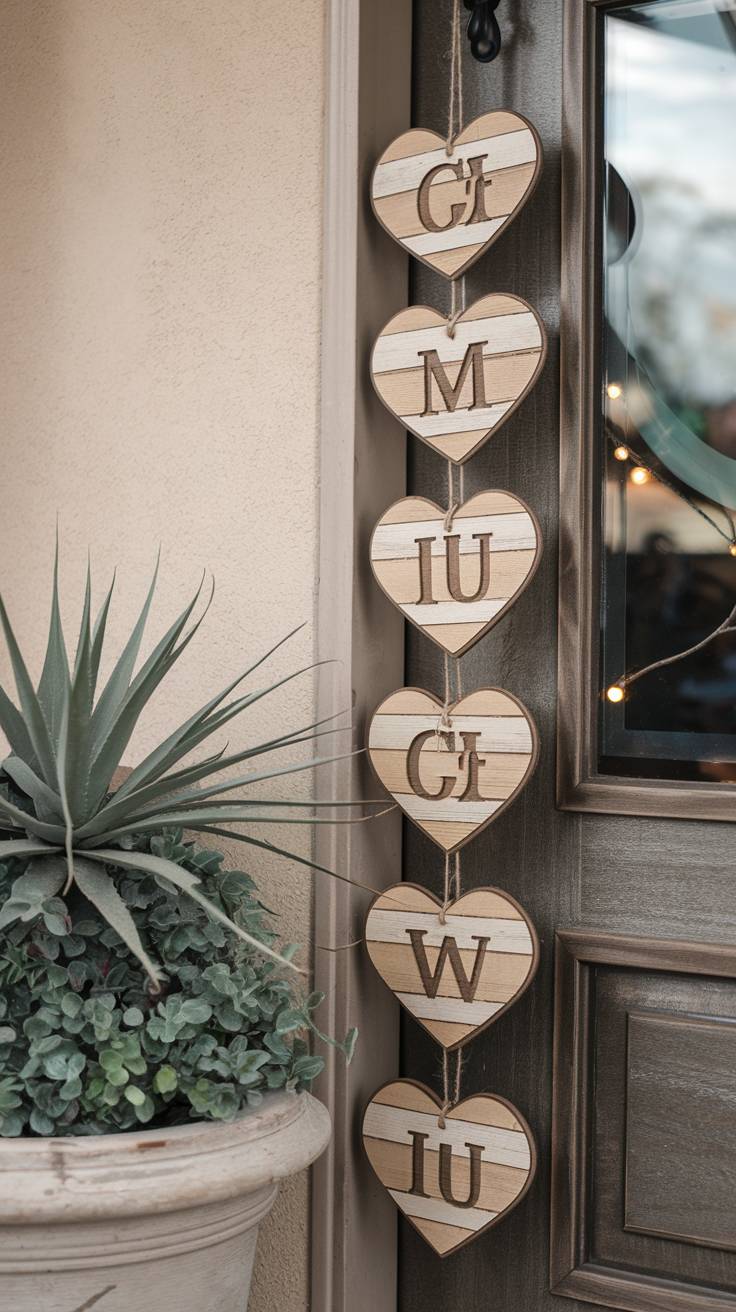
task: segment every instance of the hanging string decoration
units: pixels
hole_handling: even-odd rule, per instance
[[[420,886],[406,881],[387,890],[373,902],[367,918],[365,935],[369,957],[378,972],[400,1002],[443,1048],[453,1051],[475,1038],[518,1000],[531,982],[538,966],[539,948],[536,932],[524,909],[508,894],[493,888],[476,889],[442,903],[432,893]]]
[[[401,424],[447,460],[447,510],[422,497],[406,497],[384,512],[372,535],[370,557],[376,580],[404,616],[444,651],[444,696],[421,689],[399,688],[378,707],[369,726],[368,753],[377,776],[405,813],[444,853],[444,895],[441,901],[421,885],[405,882],[382,892],[371,905],[366,924],[366,948],[378,973],[406,1010],[442,1048],[442,1099],[410,1079],[395,1080],[374,1094],[364,1115],[363,1138],[371,1166],[401,1211],[439,1255],[446,1256],[483,1234],[523,1199],[535,1176],[536,1152],[532,1133],[520,1111],[495,1094],[462,1097],[463,1048],[515,1004],[534,978],[540,956],[537,935],[527,912],[508,894],[494,887],[461,890],[461,849],[503,813],[525,787],[537,763],[539,744],[533,718],[514,694],[493,687],[464,692],[460,656],[506,615],[534,577],[541,555],[541,532],[534,512],[517,496],[495,488],[464,498],[464,465],[532,391],[545,361],[546,335],[538,312],[516,295],[494,293],[466,306],[464,274],[519,213],[537,185],[543,157],[535,127],[513,111],[493,111],[463,126],[460,0],[454,0],[447,138],[420,128],[404,133],[383,152],[372,177],[372,201],[379,223],[412,254],[451,281],[450,313],[418,305],[396,314],[378,336],[370,370],[379,397]]]
[[[542,166],[541,144],[535,128],[519,114],[496,110],[473,121],[452,140],[451,148],[436,132],[413,128],[394,140],[378,161],[371,183],[372,206],[380,223],[409,253],[449,279],[455,279],[468,270],[512,222],[535,189]]]
[[[499,816],[525,786],[537,763],[539,738],[529,712],[515,696],[498,688],[479,689],[448,705],[423,689],[405,688],[392,693],[376,710],[369,729],[368,752],[375,773],[408,817],[445,851],[453,854]]]
[[[440,1256],[445,1257],[474,1240],[505,1217],[522,1200],[531,1185],[536,1169],[536,1146],[530,1129],[520,1112],[503,1098],[486,1094],[472,1096],[445,1109],[430,1090],[416,1081],[399,1079],[378,1090],[369,1103],[363,1119],[363,1143],[373,1170],[405,1217]]]
[[[532,510],[519,498],[507,492],[489,491],[476,494],[447,512],[424,497],[405,497],[387,510],[377,524],[370,545],[370,558],[376,580],[390,599],[419,630],[449,654],[459,657],[499,622],[534,578],[542,553],[541,529]]]
[[[394,315],[377,339],[371,361],[372,380],[379,397],[401,425],[453,463],[466,462],[510,418],[534,386],[546,359],[547,342],[544,327],[535,309],[517,296],[490,294],[448,318],[429,306],[413,306]]]

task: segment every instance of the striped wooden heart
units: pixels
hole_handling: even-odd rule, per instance
[[[449,1255],[487,1231],[519,1204],[529,1190],[536,1171],[537,1153],[533,1135],[522,1114],[509,1102],[497,1095],[479,1094],[467,1098],[442,1116],[440,1102],[426,1086],[406,1078],[384,1085],[369,1102],[363,1120],[363,1145],[375,1174],[405,1216],[441,1258]]]
[[[450,321],[437,310],[420,304],[401,311],[390,320],[376,341],[371,360],[371,375],[378,395],[403,426],[450,461],[463,464],[511,416],[535,384],[546,358],[547,342],[542,320],[527,302],[514,295],[492,293],[470,305],[451,328]]]
[[[521,906],[508,894],[492,888],[481,888],[468,892],[448,905],[441,921],[442,903],[423,887],[406,881],[383,891],[372,904],[366,922],[366,946],[373,965],[400,1002],[448,1052],[461,1047],[495,1021],[525,992],[536,972],[540,952],[536,932]]]
[[[444,650],[459,657],[500,620],[532,580],[541,558],[541,532],[535,515],[523,501],[507,492],[486,490],[473,496],[457,509],[448,528],[446,512],[424,497],[407,497],[387,509],[374,530],[370,550],[371,563],[377,582],[406,618]]]
[[[424,690],[405,688],[392,693],[377,709],[370,724],[368,749],[371,763],[382,783],[405,813],[447,853],[454,853],[500,815],[526,784],[538,760],[537,729],[522,703],[506,691],[491,687],[474,691],[449,707],[446,717],[439,699]]]
[[[536,130],[521,114],[495,110],[472,121],[456,136],[449,156],[444,139],[432,130],[412,129],[399,136],[383,153],[374,170],[371,185],[372,205],[379,221],[411,254],[451,280],[463,274],[500,235],[533,192],[542,166],[542,146]]]

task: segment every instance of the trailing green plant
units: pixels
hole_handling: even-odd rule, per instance
[[[232,792],[343,758],[323,757],[216,779],[241,763],[323,736],[325,720],[282,734],[228,756],[225,747],[195,764],[184,764],[191,753],[254,703],[314,666],[309,666],[260,688],[226,700],[282,643],[276,645],[182,723],[141,761],[115,789],[113,783],[136,725],[152,696],[195,636],[206,613],[190,624],[202,587],[134,673],[155,587],[157,570],[137,622],[104,687],[97,696],[97,685],[114,580],[93,625],[91,614],[91,579],[88,571],[80,634],[73,665],[69,665],[59,606],[57,548],[47,649],[38,688],[34,688],[1,597],[0,622],[5,637],[16,684],[18,707],[0,684],[0,725],[12,749],[2,768],[23,797],[19,803],[0,788],[0,825],[8,835],[0,842],[0,860],[24,858],[29,863],[0,911],[0,930],[28,915],[28,888],[34,896],[41,887],[48,899],[76,887],[117,932],[157,986],[163,978],[117,889],[128,870],[161,875],[265,956],[276,954],[205,898],[199,877],[152,851],[130,851],[126,841],[134,834],[160,834],[171,827],[232,838],[312,866],[311,862],[264,839],[263,825],[311,825],[337,822],[299,813],[306,809],[348,806],[352,803],[233,797]],[[222,827],[234,823],[247,827],[237,832]]]
[[[324,1063],[310,1052],[304,1035],[316,1031],[313,1017],[322,995],[301,996],[296,977],[246,943],[233,952],[232,934],[200,904],[180,898],[176,885],[162,875],[133,870],[122,878],[118,893],[139,933],[148,937],[167,980],[155,995],[125,942],[73,885],[64,899],[27,880],[28,912],[8,929],[0,953],[0,1135],[85,1135],[183,1123],[191,1118],[230,1120],[246,1107],[259,1104],[265,1090],[306,1090]],[[180,831],[128,840],[130,851],[164,860],[199,880],[210,902],[267,947],[276,940],[253,880],[243,871],[222,870],[223,855],[183,841]],[[0,896],[20,879],[18,857],[0,863]],[[339,1047],[349,1060],[356,1036],[353,1031]]]

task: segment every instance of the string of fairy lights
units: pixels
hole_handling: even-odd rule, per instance
[[[646,463],[630,445],[621,441],[619,435],[607,429],[607,436],[613,447],[613,457],[622,464],[630,463],[628,479],[636,487],[640,487],[652,481],[656,481],[675,495],[710,524],[716,533],[726,541],[729,554],[736,558],[736,524],[726,509],[722,508],[730,529],[726,533],[706,511],[666,477]],[[620,704],[625,700],[632,685],[639,680],[658,669],[677,662],[702,649],[717,637],[727,633],[736,632],[736,605],[718,626],[702,640],[686,649],[652,663],[642,668],[622,675],[606,688],[605,695],[611,704]],[[606,394],[611,402],[621,401],[626,409],[626,388],[621,382],[611,381],[606,388]]]

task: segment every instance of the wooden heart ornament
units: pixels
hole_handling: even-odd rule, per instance
[[[492,888],[474,889],[448,905],[441,920],[442,903],[423,887],[407,882],[390,887],[375,899],[368,914],[365,932],[367,949],[373,965],[400,1002],[443,1047],[450,1051],[461,1047],[501,1016],[525,992],[536,972],[539,956],[537,933],[520,905],[508,894]]]
[[[416,128],[402,134],[384,151],[375,168],[371,184],[372,205],[379,221],[411,254],[451,280],[463,274],[500,235],[533,192],[542,166],[542,147],[536,129],[520,114],[495,110],[474,120],[458,134],[448,155],[445,140],[435,132]]]
[[[493,293],[468,306],[453,325],[442,313],[428,306],[412,306],[396,314],[380,333],[372,353],[371,374],[377,394],[402,425],[451,462],[464,463],[513,413],[536,383],[546,357],[547,343],[545,329],[536,311],[525,301],[513,295]]]
[[[523,501],[507,492],[486,490],[470,498],[456,510],[448,526],[446,511],[423,497],[405,497],[387,510],[373,532],[370,549],[371,563],[377,582],[406,618],[444,650],[456,656],[461,655],[500,620],[532,580],[542,555],[541,531],[535,515]]]
[[[376,1176],[409,1221],[442,1258],[475,1239],[505,1217],[526,1196],[535,1175],[537,1158],[536,1147],[529,1125],[514,1106],[499,1096],[481,1094],[469,1097],[442,1116],[440,1104],[428,1087],[404,1078],[385,1085],[372,1098],[363,1117],[363,1139],[365,1150]]]
[[[512,694],[497,688],[479,689],[458,700],[444,716],[441,701],[424,690],[405,688],[392,693],[377,709],[370,724],[368,750],[375,773],[401,808],[444,852],[454,853],[500,815],[526,784],[538,760],[538,738],[535,725],[526,709]]]

